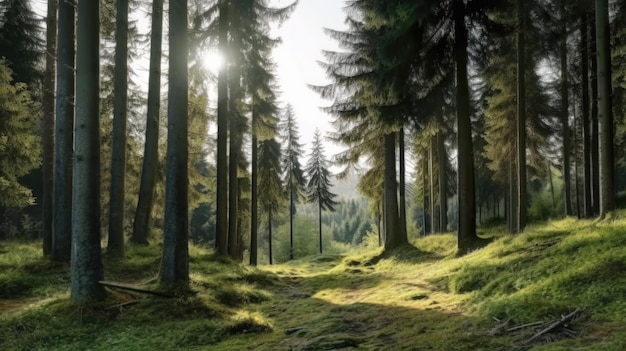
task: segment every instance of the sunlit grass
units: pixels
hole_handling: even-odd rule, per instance
[[[616,211],[603,220],[579,220],[571,218],[532,225],[521,235],[509,235],[500,224],[480,231],[480,236],[494,238],[488,247],[458,257],[454,233],[417,238],[411,245],[386,252],[372,244],[347,253],[342,249],[270,266],[249,267],[215,255],[211,248],[190,245],[190,284],[193,294],[186,297],[168,299],[110,291],[106,301],[89,308],[69,304],[69,267],[63,264],[53,264],[42,258],[38,244],[0,243],[0,349],[13,350],[154,350],[242,350],[312,350],[355,347],[361,349],[410,349],[416,345],[425,349],[447,350],[512,349],[521,341],[513,335],[489,336],[487,331],[494,326],[493,318],[521,323],[543,320],[581,308],[585,317],[575,323],[579,338],[534,345],[537,350],[623,350],[626,343],[626,211]],[[148,246],[129,246],[125,260],[104,258],[105,278],[153,289],[157,287],[161,252],[159,244]]]

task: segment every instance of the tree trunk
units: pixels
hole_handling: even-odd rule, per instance
[[[272,212],[273,211],[269,210],[268,217],[268,229],[269,257],[269,264],[272,265],[273,263],[273,259],[272,240]]]
[[[589,94],[589,64],[588,41],[588,17],[587,13],[583,12],[580,19],[580,30],[581,40],[580,44],[581,70],[582,102],[581,101],[582,119],[583,145],[583,170],[584,174],[583,179],[584,215],[585,218],[593,217],[591,180],[591,143],[590,139],[591,135],[590,107]]]
[[[133,227],[131,242],[142,245],[148,245],[148,236],[150,229],[150,221],[153,204],[154,191],[158,169],[159,110],[160,110],[162,40],[163,22],[163,0],[154,0],[152,7],[152,22],[151,39],[148,100],[147,105],[146,134],[144,149],[144,155],[138,201]]]
[[[548,173],[550,186],[551,196],[552,200],[553,208],[556,208],[556,203],[554,187],[552,175],[551,166],[549,162],[548,164]]]
[[[407,238],[407,224],[406,203],[405,166],[405,141],[404,128],[400,128],[398,135],[399,163],[399,214],[401,235]]]
[[[385,250],[389,250],[400,246],[407,243],[406,235],[400,229],[397,191],[396,175],[395,166],[396,162],[395,151],[396,146],[395,139],[395,133],[389,133],[384,136],[385,159],[384,182],[384,207],[385,219],[384,223],[385,229]]]
[[[470,99],[468,82],[467,63],[468,56],[467,49],[468,34],[465,24],[465,6],[462,0],[454,0],[454,13],[455,41],[454,54],[455,58],[457,87],[456,92],[457,120],[458,155],[458,208],[459,214],[458,237],[458,247],[461,252],[465,252],[475,247],[480,241],[476,233],[476,213],[475,196],[474,163],[472,135],[470,116]]]
[[[318,191],[318,218],[319,238],[319,250],[320,254],[323,254],[323,246],[322,227],[322,210],[321,201],[319,200],[321,196]]]
[[[72,226],[71,283],[71,303],[81,303],[93,300],[103,300],[106,294],[103,286],[97,283],[103,279],[100,239],[101,230],[100,215],[100,152],[99,97],[99,3],[94,1],[79,1],[78,6],[76,73],[76,84],[77,88],[76,101],[75,156],[73,171]]]
[[[228,111],[228,104],[227,67],[223,67],[218,73],[217,132],[216,192],[216,249],[218,254],[223,255],[228,255],[228,177],[227,165]],[[219,42],[218,47],[220,52],[224,55],[225,62],[228,62],[227,50],[228,32],[229,25],[228,18],[229,0],[219,0]]]
[[[57,20],[57,0],[47,0],[46,29],[46,61],[43,86],[43,99],[42,103],[43,107],[42,134],[43,151],[42,160],[43,182],[42,221],[43,252],[44,256],[48,256],[52,254],[53,229],[53,195],[54,183],[53,179],[54,167],[54,140],[55,98],[56,46]]]
[[[428,169],[429,191],[429,202],[430,233],[433,234],[438,232],[438,221],[436,220],[435,209],[435,188],[434,163],[434,159],[435,137],[434,136],[430,138],[428,153]]]
[[[74,85],[75,35],[75,4],[72,0],[59,1],[58,16],[57,49],[57,88],[56,105],[54,173],[53,212],[54,222],[52,246],[52,259],[59,261],[69,261],[71,256],[72,210],[72,162],[74,142],[73,136],[74,122],[74,97],[75,89]]]
[[[188,196],[188,78],[187,57],[188,53],[187,22],[187,0],[170,0],[169,11],[169,45],[170,49],[169,66],[168,113],[168,132],[166,176],[164,229],[163,238],[163,254],[160,275],[160,281],[162,285],[178,288],[184,290],[188,289],[189,275],[188,234],[189,227]]]
[[[255,128],[257,121],[257,114],[254,110],[252,113],[252,123],[253,129],[252,133],[251,152],[251,217],[250,240],[250,264],[256,266],[258,262],[258,192],[258,143],[257,134]]]
[[[572,216],[571,191],[570,158],[570,137],[568,91],[567,50],[567,29],[565,21],[565,5],[564,0],[561,0],[561,21],[561,35],[559,53],[560,51],[560,85],[561,107],[560,116],[563,132],[563,167],[564,189],[564,208],[566,216]]]
[[[115,68],[114,77],[114,99],[111,171],[110,203],[109,212],[109,232],[107,253],[117,257],[124,257],[124,251],[125,178],[126,168],[126,158],[127,146],[126,136],[128,88],[128,0],[116,0]]]
[[[294,190],[290,190],[289,195],[289,225],[290,247],[290,260],[293,260],[293,225],[294,215],[293,211],[294,207],[293,191]],[[291,189],[291,185],[290,188]]]
[[[611,62],[608,0],[596,0],[596,34],[598,89],[599,154],[600,168],[600,204],[599,213],[600,217],[604,217],[608,212],[615,209],[614,192],[614,170],[613,147],[613,122],[611,96],[612,91],[611,84]]]
[[[510,175],[509,188],[509,204],[510,232],[514,233],[518,231],[519,211],[518,212],[519,200],[519,196],[518,191],[519,189],[517,181],[517,169],[515,161],[510,161],[509,171]]]
[[[581,212],[580,201],[579,178],[579,171],[578,152],[579,146],[578,148],[579,143],[578,138],[578,127],[576,114],[574,112],[574,127],[573,134],[574,138],[573,142],[574,148],[574,175],[575,183],[574,187],[576,210],[576,215],[578,219],[582,218]]]
[[[517,5],[518,21],[519,29],[517,35],[517,57],[518,65],[517,69],[518,81],[518,93],[517,110],[518,114],[517,127],[517,189],[518,196],[517,213],[517,225],[516,232],[522,232],[526,224],[527,205],[526,162],[526,79],[525,49],[526,11],[525,9],[524,0],[518,0]]]
[[[592,41],[589,46],[592,50],[590,54],[591,62],[591,126],[591,136],[590,140],[591,146],[591,152],[592,194],[592,205],[594,215],[599,215],[600,207],[600,173],[599,150],[599,132],[598,109],[598,65],[596,41],[596,18],[594,12],[590,17],[590,25],[591,30],[590,37]]]
[[[440,232],[447,232],[447,200],[448,196],[447,189],[447,156],[445,148],[445,134],[443,130],[440,130],[437,135],[437,158],[438,162],[439,204],[440,211],[439,212]],[[439,115],[441,129],[443,127],[443,123],[442,116]]]

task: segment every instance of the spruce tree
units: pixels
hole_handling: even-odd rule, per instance
[[[156,180],[157,179],[159,154],[158,152],[160,108],[162,40],[163,24],[163,0],[154,0],[152,4],[152,26],[150,40],[150,55],[147,110],[146,115],[146,134],[144,148],[144,155],[137,207],[133,224],[133,231],[130,241],[136,244],[148,245],[149,224],[152,211]]]
[[[41,69],[45,44],[42,39],[43,37],[42,33],[41,22],[31,8],[31,4],[30,0],[8,0],[0,2],[0,13],[2,13],[0,32],[0,51],[2,57],[6,60],[5,64],[12,70],[14,81],[27,84],[29,90],[37,96],[41,96],[40,90],[43,73]]]
[[[53,193],[54,199],[53,212],[54,222],[52,248],[52,258],[59,261],[70,261],[71,245],[72,172],[74,112],[75,77],[74,73],[75,53],[75,3],[71,0],[59,1],[58,12],[57,47],[56,103],[55,122],[54,182],[54,189]]]
[[[283,182],[289,201],[290,227],[290,259],[293,259],[293,226],[294,216],[296,212],[296,205],[303,196],[306,182],[305,175],[299,160],[303,153],[302,146],[299,141],[300,137],[293,109],[291,105],[287,105],[284,111],[284,119],[281,124],[282,135],[283,139],[282,165],[284,174],[283,178]]]
[[[99,3],[90,1],[80,1],[77,10],[77,22],[76,77],[77,92],[76,101],[75,153],[73,172],[72,223],[71,288],[71,302],[78,303],[104,299],[106,293],[99,281],[103,279],[103,271],[101,259],[100,186],[100,141],[99,106]]]
[[[281,152],[280,143],[274,138],[259,141],[258,158],[258,187],[264,190],[258,194],[258,199],[260,210],[265,219],[268,233],[269,263],[273,264],[272,240],[273,228],[272,226],[274,218],[278,213],[285,200],[285,196],[281,180]],[[276,130],[276,124],[272,126]]]
[[[169,4],[169,45],[171,53],[169,63],[168,114],[168,134],[166,175],[166,190],[163,247],[163,255],[160,273],[160,280],[163,285],[184,290],[188,289],[189,273],[188,238],[189,221],[188,202],[188,97],[188,45],[187,22],[187,0],[171,0]]]
[[[339,203],[335,201],[337,195],[331,192],[330,172],[328,169],[329,165],[324,153],[324,149],[321,140],[320,131],[316,129],[310,155],[305,170],[308,176],[308,181],[306,187],[307,201],[317,203],[318,211],[319,247],[320,254],[323,254],[322,229],[322,211],[327,210],[333,212],[335,211],[335,206]]]

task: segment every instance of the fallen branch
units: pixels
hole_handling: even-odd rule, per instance
[[[138,303],[142,301],[143,300],[132,300],[122,303],[121,303],[104,308],[104,310],[108,310],[117,309],[127,306],[133,305]]]
[[[544,322],[540,321],[536,322],[534,322],[521,325],[517,326],[507,329],[506,330],[507,334],[509,332],[513,332],[519,330],[527,328],[532,327],[538,326],[544,324]]]
[[[102,281],[98,281],[98,283],[104,286],[116,289],[130,291],[152,295],[165,298],[172,298],[175,296],[161,292],[150,290],[143,289],[131,286],[113,282]]]
[[[540,337],[554,330],[566,325],[570,321],[580,313],[580,309],[576,309],[576,310],[565,316],[561,317],[561,319],[553,323],[546,328],[542,330],[535,334],[524,342],[523,344],[527,345],[531,343]]]

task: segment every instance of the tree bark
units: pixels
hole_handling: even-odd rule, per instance
[[[268,233],[269,253],[269,264],[272,265],[273,263],[273,259],[272,240],[272,212],[273,211],[269,210],[268,217]]]
[[[435,201],[435,189],[434,160],[435,136],[430,137],[429,143],[428,156],[428,169],[429,191],[429,205],[430,233],[433,234],[438,232],[438,221],[436,220]]]
[[[189,277],[188,234],[189,227],[188,196],[188,77],[187,58],[188,54],[187,13],[187,0],[170,0],[169,7],[169,45],[170,49],[169,68],[168,113],[168,130],[164,224],[163,243],[163,254],[160,275],[160,281],[162,285],[188,290]]]
[[[43,153],[42,157],[43,185],[42,218],[43,256],[48,256],[52,254],[53,231],[53,217],[54,161],[55,95],[56,49],[57,21],[57,0],[47,0],[46,29],[46,61],[43,86],[43,99],[42,103],[43,107],[42,133]]]
[[[385,160],[384,181],[384,209],[385,219],[384,223],[385,229],[385,250],[389,250],[400,246],[408,242],[406,236],[402,232],[400,228],[397,191],[396,174],[395,166],[396,162],[395,151],[396,146],[395,139],[395,133],[391,132],[384,135]]]
[[[160,101],[162,41],[163,23],[163,0],[154,0],[152,7],[152,22],[148,94],[146,128],[146,138],[144,148],[144,155],[138,201],[133,227],[131,242],[142,245],[148,245],[149,226],[153,204],[154,191],[158,169],[158,152]]]
[[[476,246],[480,240],[476,233],[476,216],[474,163],[472,133],[470,117],[470,101],[468,81],[467,62],[468,57],[467,48],[468,35],[465,23],[465,6],[462,0],[454,0],[454,19],[455,41],[454,52],[456,68],[456,87],[458,159],[458,203],[459,215],[458,238],[458,247],[461,252],[465,252]]]
[[[109,213],[109,231],[107,253],[117,257],[124,257],[124,252],[125,177],[126,169],[126,162],[127,142],[126,138],[128,87],[128,0],[116,0],[116,15],[115,54],[113,123],[110,194]]]
[[[407,238],[407,226],[406,201],[405,168],[405,141],[404,128],[400,128],[398,135],[399,162],[399,214],[401,235]]]
[[[240,92],[241,88],[240,84],[241,72],[240,68],[243,63],[240,61],[241,41],[239,30],[239,22],[236,3],[234,0],[230,5],[229,11],[230,27],[230,42],[229,53],[231,54],[228,71],[229,101],[228,100],[230,122],[229,127],[230,136],[229,141],[229,158],[228,207],[228,254],[231,258],[236,259],[238,250],[237,240],[239,211],[238,192],[238,168],[243,134],[242,129],[242,117],[238,107],[241,97]]]
[[[52,259],[59,261],[69,261],[71,256],[72,210],[72,164],[74,141],[73,131],[74,127],[74,107],[75,79],[74,72],[75,52],[74,47],[75,41],[75,3],[70,0],[59,1],[58,14],[57,53],[57,84],[55,134],[55,150],[54,185],[53,200],[54,204],[53,213],[54,220],[52,250]]]
[[[591,131],[590,109],[589,86],[589,73],[588,30],[588,13],[582,12],[580,20],[580,32],[581,40],[580,44],[581,66],[581,72],[582,100],[581,104],[582,116],[583,148],[583,179],[584,217],[589,218],[593,216],[591,178]]]
[[[517,215],[517,225],[516,232],[522,232],[526,225],[527,217],[527,191],[526,162],[526,79],[525,47],[526,12],[524,0],[518,0],[517,4],[518,8],[517,12],[519,29],[517,35],[517,57],[518,65],[517,69],[518,81],[518,93],[517,110],[518,114],[517,135],[517,190],[518,194]]]
[[[258,118],[257,114],[254,110],[252,113],[252,123],[253,129],[252,133],[251,152],[251,217],[250,240],[250,264],[256,267],[258,259],[258,140],[255,128]]]
[[[595,10],[591,16],[589,25],[591,30],[590,37],[592,41],[589,46],[592,50],[590,54],[591,62],[591,126],[591,136],[590,140],[591,146],[592,202],[593,211],[594,215],[599,215],[600,207],[600,172],[599,149],[599,132],[598,109],[598,68],[596,30]]]
[[[216,247],[217,253],[224,256],[228,254],[228,179],[227,162],[228,116],[228,103],[227,68],[225,67],[218,71],[217,134],[216,195]],[[228,32],[229,25],[228,18],[229,0],[219,0],[219,50],[225,58],[225,62],[228,62],[227,50]]]
[[[78,2],[77,31],[76,82],[77,90],[76,99],[75,160],[73,171],[72,226],[71,283],[71,303],[81,303],[93,300],[103,300],[106,294],[103,286],[97,283],[103,279],[100,239],[101,230],[100,215],[100,152],[99,97],[99,3],[94,1],[82,1]]]
[[[608,212],[615,209],[614,192],[614,170],[613,147],[613,122],[611,96],[612,91],[611,84],[611,62],[608,0],[596,0],[596,39],[597,55],[598,97],[599,146],[600,178],[600,204],[599,213],[600,217],[604,217]]]
[[[563,159],[564,201],[564,210],[566,216],[572,216],[571,191],[570,158],[570,139],[568,91],[567,50],[567,29],[565,21],[565,5],[564,0],[560,0],[561,12],[561,35],[559,51],[560,57],[560,85],[561,107],[560,116],[563,133],[562,137],[563,141]]]
[[[319,253],[323,255],[323,246],[322,227],[322,204],[320,198],[321,200],[321,193],[320,195],[318,191],[318,218],[319,238]]]
[[[447,200],[448,196],[447,189],[447,156],[445,148],[445,133],[443,129],[443,123],[442,116],[439,115],[441,129],[437,135],[437,158],[438,162],[439,204],[440,211],[439,212],[439,227],[441,232],[447,232]]]

